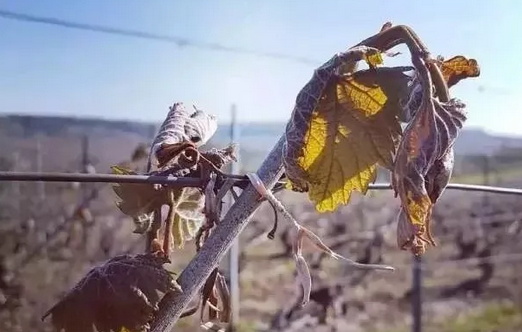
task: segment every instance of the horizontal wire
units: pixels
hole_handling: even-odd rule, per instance
[[[463,191],[486,192],[501,194],[522,195],[522,189],[516,188],[499,187],[493,186],[466,184],[451,183],[445,188],[450,189]],[[374,184],[370,184],[369,187],[370,190],[381,190],[392,189],[391,184],[385,183],[378,183]]]
[[[450,183],[447,187],[449,189],[460,190],[464,191],[487,192],[499,194],[503,194],[522,195],[522,189],[516,188],[512,188],[492,186],[483,185],[463,184]]]
[[[447,259],[430,261],[424,260],[421,261],[422,266],[421,267],[422,270],[427,271],[431,270],[435,268],[441,268],[450,266],[455,265],[467,265],[476,266],[483,263],[487,262],[492,263],[498,263],[517,262],[522,261],[522,253],[507,253],[505,254],[500,254],[482,257],[475,257],[460,259]],[[404,269],[411,268],[411,264],[407,263],[399,263],[387,262],[392,266],[398,269]]]
[[[461,259],[447,260],[428,262],[425,263],[428,265],[440,265],[461,264],[465,264],[476,265],[480,264],[484,262],[488,262],[495,263],[519,261],[522,260],[522,253],[509,253],[505,254],[500,254],[482,257],[474,257]]]
[[[124,183],[147,184],[160,184],[184,187],[199,187],[204,183],[200,178],[164,176],[152,175],[126,175],[104,174],[65,173],[26,172],[0,172],[0,181],[21,181],[25,182],[30,181],[61,182],[88,182],[92,183],[96,182],[103,183]]]
[[[203,181],[199,178],[183,177],[177,178],[172,176],[144,175],[125,175],[103,174],[66,173],[50,172],[6,172],[4,171],[0,173],[0,181],[24,181],[67,182],[89,182],[112,183],[137,183],[160,184],[171,185],[185,187],[197,187],[202,185]],[[499,194],[522,195],[522,189],[480,185],[462,184],[449,183],[447,189],[464,191],[487,192]],[[388,190],[392,189],[391,184],[387,183],[378,183],[369,185],[369,190]],[[238,182],[249,181],[239,179]]]
[[[35,23],[48,24],[66,28],[123,36],[172,43],[180,47],[188,46],[215,51],[219,51],[242,54],[247,54],[255,56],[286,60],[316,66],[321,64],[321,62],[311,59],[299,56],[237,47],[228,46],[216,43],[206,42],[191,40],[186,38],[166,35],[134,30],[98,25],[81,23],[54,18],[37,16],[9,11],[0,9],[0,18]]]

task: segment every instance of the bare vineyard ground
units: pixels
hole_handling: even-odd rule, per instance
[[[369,236],[365,240],[362,235],[379,226],[393,220],[395,209],[390,195],[380,195],[379,199],[363,200],[362,217],[356,203],[325,220],[318,220],[311,207],[302,204],[294,197],[286,199],[295,199],[294,214],[303,217],[311,227],[321,223],[332,230],[332,234],[342,234],[337,227],[347,227],[346,234],[359,234],[359,240],[344,243],[341,250],[337,249],[341,254],[356,256],[363,262],[380,262],[398,267],[394,274],[372,273],[362,277],[360,271],[347,270],[326,259],[322,263],[322,272],[316,271],[312,296],[316,303],[300,310],[287,299],[294,297],[292,265],[260,257],[275,257],[284,247],[277,250],[265,243],[250,249],[245,258],[255,271],[249,271],[247,266],[242,278],[243,288],[242,317],[265,322],[257,327],[285,330],[315,330],[322,325],[337,326],[339,331],[346,331],[350,326],[381,330],[396,325],[407,325],[409,320],[409,296],[411,284],[410,271],[411,259],[408,253],[397,251],[394,241],[394,224],[382,228],[381,238]],[[488,301],[509,300],[516,302],[520,300],[519,277],[515,270],[520,269],[522,248],[518,240],[522,209],[517,207],[517,198],[491,197],[490,206],[483,206],[483,195],[455,193],[448,192],[436,211],[435,228],[440,247],[428,253],[425,258],[424,284],[426,325],[435,324],[450,317],[458,310],[470,309],[482,305]],[[464,260],[477,256],[502,258],[517,258],[508,262],[499,260],[490,264]],[[285,285],[280,291],[274,296],[273,285]],[[274,322],[274,306],[279,311],[278,322]],[[335,243],[336,236],[331,234],[329,243]]]
[[[371,192],[372,199],[355,195],[350,205],[330,214],[318,215],[304,195],[284,192],[279,195],[303,224],[317,232],[334,250],[349,257],[355,257],[361,262],[379,262],[396,266],[395,273],[366,273],[345,268],[330,259],[307,250],[313,278],[312,302],[303,310],[294,305],[298,294],[293,281],[294,266],[289,257],[289,235],[282,221],[273,242],[265,238],[272,225],[274,212],[265,204],[258,210],[252,223],[240,238],[242,253],[240,258],[241,278],[241,328],[245,331],[275,330],[286,331],[347,331],[351,330],[386,331],[393,325],[398,331],[408,330],[411,258],[409,253],[397,250],[395,240],[395,215],[398,202],[390,192]],[[46,202],[39,202],[34,196],[34,183],[19,186],[23,209],[17,212],[18,199],[12,196],[12,187],[8,184],[1,184],[2,223],[0,229],[0,331],[50,331],[49,322],[40,322],[41,315],[90,268],[111,256],[127,252],[140,252],[143,244],[137,235],[133,234],[130,221],[122,216],[114,205],[114,197],[108,186],[102,186],[98,196],[89,201],[88,207],[93,219],[87,222],[73,214],[85,197],[82,192],[61,184],[46,184]],[[501,301],[509,301],[519,307],[522,299],[522,245],[519,240],[522,232],[522,206],[519,198],[447,191],[436,208],[433,227],[440,246],[429,251],[424,258],[424,323],[427,328],[445,325],[456,313],[475,312]],[[179,273],[195,252],[191,246],[176,254],[172,270]],[[199,315],[180,320],[177,331],[199,328]],[[70,154],[59,157],[73,162],[77,156],[77,149],[70,149]],[[497,257],[491,263],[469,260],[475,257]],[[101,162],[106,165],[120,161],[105,157]],[[521,185],[522,181],[511,179],[512,186]],[[53,161],[61,166],[67,162]]]

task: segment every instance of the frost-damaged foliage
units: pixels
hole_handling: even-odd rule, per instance
[[[197,110],[191,114],[187,111],[182,103],[175,103],[170,109],[168,114],[152,144],[149,156],[149,171],[154,168],[161,168],[174,159],[184,147],[189,146],[198,147],[204,145],[213,136],[217,129],[217,121],[214,115],[208,114],[201,110]]]
[[[393,166],[393,155],[401,133],[401,129],[398,117],[400,110],[400,100],[407,95],[409,78],[404,72],[407,68],[379,68],[374,70],[359,71],[350,75],[334,76],[326,87],[314,110],[311,114],[310,121],[304,136],[302,155],[295,160],[306,172],[310,198],[316,205],[318,212],[333,211],[340,204],[346,204],[349,200],[352,191],[357,190],[365,194],[369,183],[374,182],[378,164],[391,170]],[[287,144],[296,144],[295,140]]]
[[[433,59],[423,43],[410,28],[386,22],[378,33],[344,52],[338,53],[318,69],[296,98],[296,104],[282,140],[270,154],[258,174],[236,175],[223,173],[222,167],[235,160],[235,144],[223,149],[199,150],[216,132],[217,124],[215,117],[200,110],[190,114],[180,102],[172,106],[150,149],[147,175],[199,178],[201,184],[194,188],[181,188],[173,186],[123,183],[113,187],[119,199],[117,206],[134,221],[135,233],[147,234],[146,256],[117,258],[95,269],[63,300],[50,311],[57,329],[64,328],[68,331],[74,326],[75,331],[87,331],[95,325],[103,331],[146,331],[152,319],[159,324],[157,331],[167,332],[178,318],[191,315],[200,310],[202,324],[207,330],[230,320],[230,305],[228,289],[224,278],[216,267],[232,240],[256,208],[259,201],[267,201],[291,223],[296,235],[293,251],[299,285],[303,292],[303,305],[309,301],[312,279],[301,248],[305,239],[330,256],[355,268],[393,270],[390,266],[357,263],[334,252],[314,233],[300,224],[270,190],[284,169],[288,182],[278,181],[273,190],[287,188],[307,193],[319,212],[333,211],[341,205],[349,203],[352,192],[366,193],[370,183],[375,181],[378,165],[392,172],[392,187],[402,203],[398,217],[397,238],[399,247],[421,255],[427,243],[435,244],[429,231],[432,209],[447,185],[452,173],[454,156],[453,145],[466,119],[463,102],[449,96],[448,88],[465,78],[479,76],[480,70],[476,61],[459,55],[446,61],[441,57]],[[172,292],[177,288],[165,286],[169,273],[158,263],[152,268],[143,262],[168,262],[175,247],[180,248],[192,239],[199,254],[179,278],[186,291],[163,297],[150,295],[161,285],[162,292]],[[226,221],[220,224],[222,199],[234,186],[244,189],[251,182],[261,197],[247,191],[240,202],[232,207]],[[384,67],[384,58],[395,55],[388,50],[400,44],[406,44],[411,54],[412,67]],[[182,313],[191,299],[199,291],[198,304]],[[123,167],[113,167],[114,174],[137,174]],[[367,63],[369,69],[358,69],[359,62]],[[202,248],[213,231],[219,232]],[[273,238],[278,218],[268,237]],[[168,206],[168,214],[162,215],[163,205]],[[146,274],[152,269],[156,274]]]
[[[453,167],[453,144],[466,118],[463,103],[456,99],[449,99],[448,86],[452,86],[467,77],[476,77],[481,73],[476,60],[458,56],[445,61],[442,57],[431,59],[428,51],[412,30],[404,26],[393,27],[387,22],[379,33],[345,52],[338,54],[316,70],[312,78],[297,96],[295,107],[285,133],[286,139],[283,151],[286,177],[290,180],[288,187],[296,191],[307,192],[319,212],[333,211],[343,204],[347,204],[353,191],[358,191],[365,195],[370,183],[375,182],[377,166],[381,166],[391,171],[393,188],[401,200],[402,208],[398,228],[398,243],[401,248],[410,249],[416,254],[424,252],[426,243],[434,243],[429,230],[432,207],[448,183]],[[379,67],[380,61],[369,60],[404,42],[410,50],[414,67]],[[357,71],[357,61],[365,60],[371,69]],[[409,123],[402,132],[400,122]],[[408,70],[413,70],[413,74],[406,74]]]
[[[167,260],[148,254],[134,256],[126,255],[114,257],[105,263],[93,269],[70,291],[41,318],[43,319],[52,314],[52,322],[57,331],[74,332],[89,332],[93,331],[104,332],[147,331],[156,311],[162,295],[168,292],[177,292],[181,290],[170,273],[162,267]]]
[[[133,218],[136,227],[134,232],[143,234],[147,232],[151,235],[150,244],[152,252],[158,249],[158,240],[161,222],[156,220],[161,219],[161,206],[167,205],[169,210],[163,231],[164,237],[162,248],[163,253],[169,256],[173,241],[179,248],[183,248],[186,241],[192,240],[205,222],[205,214],[211,211],[205,211],[205,191],[201,188],[173,188],[164,186],[141,184],[129,184],[125,183],[113,186],[115,192],[121,200],[117,205],[123,213]],[[213,149],[206,152],[200,152],[197,148],[207,142],[216,131],[217,125],[215,117],[199,110],[189,115],[182,103],[176,103],[171,108],[152,145],[149,157],[149,168],[154,170],[147,173],[153,175],[196,176],[208,181],[212,173],[231,161],[235,160],[235,146],[230,146],[221,150]],[[114,174],[137,174],[129,170],[114,165],[112,169]]]
[[[185,241],[193,239],[197,231],[204,222],[203,205],[204,207],[204,196],[201,190],[197,188],[179,188],[155,187],[151,185],[143,184],[131,184],[126,183],[113,186],[115,192],[121,200],[117,205],[123,213],[133,218],[135,226],[134,233],[144,234],[151,228],[155,210],[159,210],[164,205],[169,206],[168,222],[171,226],[171,231],[174,243],[180,248],[183,248]],[[131,171],[114,165],[112,169],[115,174],[131,175],[136,173]]]
[[[416,254],[424,253],[426,244],[435,245],[430,229],[431,216],[433,207],[449,182],[454,164],[454,156],[453,145],[466,118],[465,105],[457,99],[450,99],[445,84],[454,83],[467,76],[477,76],[480,71],[475,61],[459,56],[444,62],[441,58],[425,67],[420,66],[416,73],[420,77],[413,85],[412,94],[417,94],[408,100],[416,99],[421,101],[415,105],[407,105],[406,108],[413,113],[413,117],[405,130],[397,155],[394,169],[392,175],[392,186],[402,202],[402,208],[398,215],[397,238],[398,244],[401,249],[409,249]],[[436,87],[437,99],[433,93],[431,73],[440,78],[439,71],[441,67],[445,82],[441,80]]]
[[[117,257],[92,271],[61,301],[49,311],[57,330],[63,328],[67,331],[88,331],[94,325],[100,331],[147,331],[157,309],[161,296],[174,288],[162,289],[161,294],[152,293],[155,283],[163,283],[163,276],[170,276],[170,272],[164,269],[162,264],[155,265],[156,274],[151,274],[149,265],[140,264],[148,259],[152,262],[169,262],[173,247],[183,248],[186,242],[196,239],[197,251],[218,221],[221,213],[222,198],[231,186],[221,168],[235,159],[236,145],[231,145],[223,149],[198,150],[213,136],[217,128],[216,118],[199,109],[190,115],[182,103],[174,103],[150,148],[147,175],[180,177],[187,176],[201,178],[202,187],[173,187],[161,185],[123,183],[114,185],[113,189],[119,200],[116,204],[122,213],[132,218],[135,227],[134,233],[148,235],[146,254],[135,257]],[[207,282],[202,294],[202,307],[208,307],[209,319],[228,323],[230,316],[228,287],[217,269]],[[121,166],[112,166],[112,173],[122,175],[138,174]],[[83,306],[87,307],[77,327],[73,326]],[[161,208],[168,205],[168,213],[163,216]],[[192,309],[185,312],[185,316],[192,314],[196,311]],[[130,313],[126,319],[124,313]]]
[[[227,181],[220,169],[227,164],[236,160],[235,154],[236,146],[232,145],[220,150],[214,149],[202,153],[198,148],[206,143],[217,130],[217,122],[215,117],[199,110],[190,115],[181,103],[176,103],[171,108],[152,145],[149,157],[149,174],[159,175],[192,176],[202,178],[205,187],[195,188],[174,188],[165,186],[151,185],[121,184],[113,187],[120,200],[117,204],[122,212],[133,218],[137,233],[147,233],[149,237],[148,251],[167,258],[171,254],[173,242],[180,249],[184,247],[186,241],[196,239],[197,251],[209,235],[214,225],[219,219],[221,211],[221,200],[227,190],[222,190]],[[230,314],[228,289],[221,274],[217,270],[208,280],[202,294],[202,307],[209,306],[209,320],[228,322]],[[132,174],[129,170],[113,167],[113,172],[120,174]],[[167,205],[169,209],[162,223],[161,209],[162,205]],[[185,315],[193,314],[195,310],[191,309]],[[163,241],[159,240],[161,230],[163,234]],[[219,301],[222,309],[217,308]]]

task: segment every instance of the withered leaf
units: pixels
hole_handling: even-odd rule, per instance
[[[435,244],[430,230],[431,216],[433,207],[444,191],[450,180],[454,164],[454,148],[450,147],[441,159],[437,159],[426,175],[425,179],[426,191],[431,203],[427,209],[427,213],[425,221],[425,233],[419,232],[417,227],[410,223],[407,216],[403,208],[400,209],[397,222],[397,246],[403,250],[411,250],[414,254],[418,255],[425,252],[427,243]]]
[[[190,141],[185,131],[185,125],[190,114],[186,109],[183,103],[174,103],[169,109],[169,111],[156,136],[152,143],[151,149],[149,155],[148,166],[149,170],[159,167],[160,162],[158,159],[158,153],[166,146],[179,144]]]
[[[432,203],[435,204],[438,200],[444,191],[448,184],[450,180],[453,169],[454,163],[454,148],[452,145],[445,153],[441,158],[437,159],[429,170],[425,178],[426,187],[427,189],[428,195]]]
[[[205,217],[203,213],[204,197],[203,193],[197,188],[166,189],[162,188],[155,189],[154,186],[147,184],[139,184],[121,183],[112,187],[121,200],[117,205],[123,213],[133,218],[135,226],[134,232],[142,234],[148,230],[152,222],[154,209],[155,210],[163,205],[168,205],[173,208],[174,215],[173,226],[171,230],[176,244],[182,249],[184,241],[193,239],[197,231],[202,224]],[[137,174],[134,172],[118,166],[113,166],[112,169],[114,174]],[[171,202],[169,194],[171,191],[175,197],[175,201]]]
[[[213,297],[214,289],[218,273],[218,269],[216,267],[211,273],[207,279],[202,289],[202,293],[201,298],[202,302],[201,317],[201,321],[204,321],[204,313],[209,303]],[[209,307],[209,319],[217,318],[217,312],[211,307]]]
[[[201,315],[200,318],[202,322],[205,321],[204,316],[205,310],[208,306],[208,317],[207,322],[218,320],[219,322],[228,323],[231,317],[231,311],[230,294],[224,276],[215,268],[207,279],[202,289],[201,299],[202,303]]]
[[[365,194],[370,183],[374,182],[376,176],[377,164],[392,170],[393,159],[401,132],[398,116],[401,108],[399,100],[407,98],[409,77],[404,72],[405,68],[378,68],[372,70],[360,71],[350,75],[333,79],[326,87],[307,125],[305,137],[297,163],[309,184],[309,196],[320,212],[335,210],[339,205],[348,203],[352,192],[356,190]]]
[[[399,116],[400,121],[404,123],[409,123],[413,118],[419,109],[422,101],[423,95],[423,90],[418,77],[414,75],[411,81],[410,86],[410,92],[408,97],[403,103],[403,107],[402,111]]]
[[[362,60],[366,60],[371,67],[374,54],[381,53],[379,49],[363,46],[358,46],[335,55],[321,66],[315,70],[312,77],[300,91],[297,96],[294,108],[292,112],[291,119],[287,124],[285,131],[285,141],[283,145],[283,162],[285,169],[285,175],[290,181],[287,182],[287,188],[299,192],[305,192],[309,190],[309,181],[307,181],[308,174],[303,168],[299,161],[303,156],[304,151],[303,146],[307,145],[309,128],[317,106],[328,86],[340,75],[344,76],[352,74],[356,69],[358,63]]]
[[[217,129],[217,121],[216,117],[201,110],[197,110],[191,114],[187,111],[183,103],[175,103],[170,109],[161,127],[152,144],[149,156],[149,170],[157,168],[163,168],[168,161],[166,158],[172,155],[176,155],[176,150],[181,150],[189,143],[197,147],[204,145],[215,133]]]
[[[238,143],[233,143],[228,146],[222,149],[213,148],[208,151],[202,152],[203,157],[204,157],[214,164],[217,168],[221,169],[225,165],[229,164],[231,162],[237,162],[237,155]]]
[[[102,265],[94,268],[70,291],[41,318],[44,319],[50,315],[56,331],[75,332],[118,332],[123,331],[140,332],[149,330],[149,325],[158,309],[158,304],[165,293],[181,291],[173,278],[171,273],[163,268],[165,260],[149,254],[142,254],[134,256],[126,255],[114,257]]]
[[[426,243],[434,244],[430,230],[430,223],[432,208],[449,181],[453,164],[453,145],[466,118],[464,110],[465,105],[454,98],[447,103],[442,103],[429,97],[422,101],[421,107],[410,124],[405,129],[403,139],[398,150],[392,177],[392,183],[395,193],[399,195],[406,220],[399,216],[398,235],[399,246],[404,249],[411,249],[416,255],[424,252]]]
[[[478,77],[480,74],[480,67],[475,59],[467,59],[463,56],[456,56],[450,59],[446,60],[442,57],[439,56],[435,62],[440,69],[444,79],[449,87],[453,86],[463,79],[474,77]],[[418,77],[415,74],[412,80],[411,89],[409,97],[404,104],[400,119],[403,122],[408,122],[411,120],[418,110],[423,96],[423,90]]]
[[[439,59],[438,64],[441,70],[443,76],[447,83],[448,87],[451,87],[458,83],[460,80],[473,77],[478,77],[480,74],[480,67],[475,59],[468,59],[464,56],[458,55],[447,60]]]
[[[219,312],[218,317],[220,321],[226,323],[230,322],[231,316],[231,311],[230,292],[226,283],[225,277],[219,273],[218,274],[216,280],[216,287],[219,299],[222,305],[221,311]]]
[[[185,133],[192,142],[199,146],[206,144],[215,133],[217,129],[217,120],[215,116],[207,113],[201,110],[196,110],[186,121],[184,127]]]
[[[194,143],[190,141],[184,141],[180,143],[162,144],[155,154],[157,161],[157,167],[161,170],[169,169],[179,171],[192,169],[196,165],[199,153],[196,149]]]
[[[155,209],[160,208],[163,204],[167,204],[168,200],[165,190],[157,189],[150,184],[121,183],[113,186],[114,193],[122,200],[116,204],[121,211],[128,216],[132,217],[135,223],[135,232],[142,234],[148,230],[152,219],[152,214]],[[111,167],[113,174],[122,175],[136,175],[137,173],[119,166],[113,166]]]

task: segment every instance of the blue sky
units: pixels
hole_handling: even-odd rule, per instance
[[[522,1],[457,1],[440,0],[430,5],[425,1],[306,1],[302,0],[220,1],[67,0],[26,1],[0,0],[0,9],[87,23],[139,30],[230,46],[296,55],[324,62],[337,52],[349,47],[379,30],[385,21],[413,26],[432,52],[449,57],[460,54],[476,58],[481,66],[481,77],[462,82],[451,91],[468,105],[468,127],[481,127],[496,133],[522,134],[522,115],[518,98],[522,96],[522,17]],[[286,121],[290,116],[296,95],[312,74],[315,65],[187,47],[180,48],[174,44],[83,31],[42,24],[19,22],[0,18],[0,113],[44,114],[152,121],[161,121],[171,103],[180,101],[197,106],[217,115],[222,122],[228,122],[231,103],[237,104],[239,121]]]

